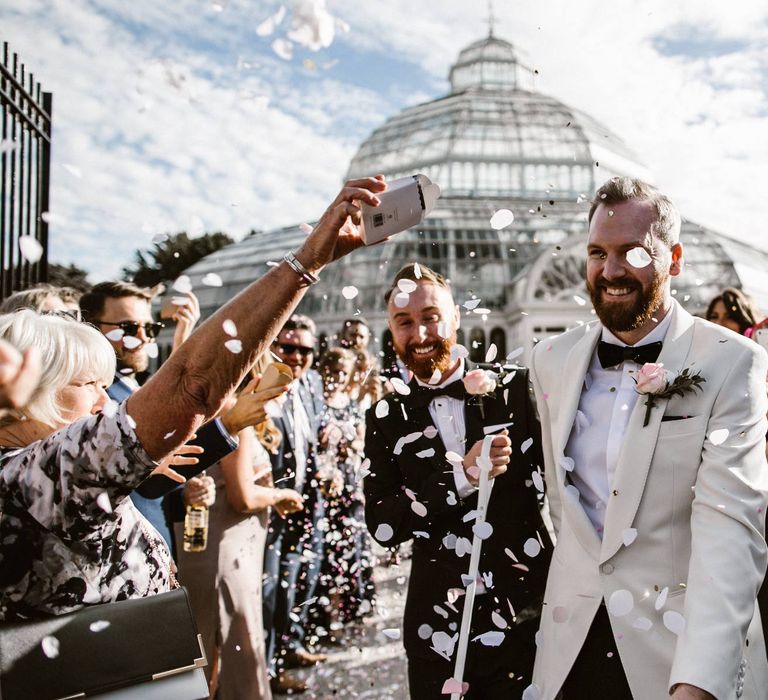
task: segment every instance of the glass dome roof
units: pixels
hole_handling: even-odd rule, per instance
[[[511,44],[490,35],[464,49],[450,71],[451,93],[445,97],[407,109],[389,119],[362,144],[350,164],[348,178],[382,171],[395,178],[421,171],[440,185],[444,196],[479,197],[526,197],[548,195],[575,199],[580,193],[593,192],[597,185],[613,175],[628,174],[648,179],[647,169],[626,144],[608,129],[587,115],[533,89],[534,71],[519,62]]]

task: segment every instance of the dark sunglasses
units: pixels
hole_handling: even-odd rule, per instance
[[[166,325],[161,322],[153,322],[141,323],[129,321],[113,322],[101,321],[97,321],[96,325],[110,325],[115,326],[123,330],[126,335],[136,337],[140,328],[144,330],[146,337],[152,339],[156,338],[160,332]]]
[[[80,322],[82,321],[81,313],[79,309],[72,309],[68,310],[44,311],[40,313],[43,315],[54,316],[68,319]]]
[[[307,357],[314,352],[314,348],[292,344],[284,343],[278,343],[278,347],[283,355],[290,355],[297,352],[303,357]]]

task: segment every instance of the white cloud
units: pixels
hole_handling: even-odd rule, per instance
[[[288,63],[268,48],[273,37],[257,37],[255,28],[282,3],[230,0],[217,12],[214,2],[123,0],[27,0],[3,11],[4,34],[54,97],[54,128],[52,210],[59,217],[51,227],[52,259],[81,264],[97,278],[115,276],[137,247],[148,246],[153,232],[182,230],[197,216],[207,227],[235,234],[314,218],[333,195],[359,142],[375,127],[404,107],[446,93],[448,70],[460,49],[486,33],[485,5],[454,0],[420,5],[408,0],[388,0],[386,4],[328,0],[328,11],[350,24],[350,34],[338,33],[330,50],[300,52]],[[760,243],[756,222],[768,217],[762,184],[768,181],[768,116],[765,108],[768,85],[768,7],[754,0],[724,6],[714,0],[589,3],[523,1],[496,4],[496,35],[509,39],[540,72],[538,88],[594,116],[631,144],[690,219]],[[702,42],[723,40],[736,49],[701,53]],[[685,55],[685,41],[696,39],[698,54]],[[678,49],[666,56],[659,50],[659,39]],[[81,169],[82,179],[63,168],[65,163]],[[306,56],[319,67],[314,71],[301,67]],[[274,36],[283,35],[290,25],[286,19]]]

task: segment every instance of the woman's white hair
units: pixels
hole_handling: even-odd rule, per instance
[[[42,375],[37,389],[21,412],[28,417],[51,426],[66,423],[57,400],[58,391],[76,380],[98,380],[109,386],[114,378],[116,363],[115,353],[108,340],[93,326],[66,318],[50,315],[40,315],[31,310],[25,309],[8,314],[0,315],[0,337],[11,344],[22,353],[33,346],[38,349],[41,357]]]

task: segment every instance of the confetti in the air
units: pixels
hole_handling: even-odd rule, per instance
[[[489,631],[475,637],[472,641],[480,641],[485,646],[497,647],[504,641],[505,635],[503,632],[497,631]]]
[[[495,230],[501,230],[513,223],[514,219],[514,215],[512,211],[508,209],[500,209],[494,213],[490,220],[491,227]]]
[[[643,617],[639,617],[632,623],[632,627],[639,630],[646,631],[650,630],[653,626],[651,621],[647,618]]]
[[[39,261],[43,253],[43,246],[34,237],[27,235],[19,237],[18,243],[21,254],[30,264],[34,264]]]
[[[60,644],[58,639],[53,636],[45,636],[41,641],[42,650],[45,656],[51,659],[57,658],[59,655],[59,648]]]
[[[400,291],[406,294],[410,294],[414,292],[417,287],[417,283],[414,281],[409,279],[403,278],[398,281],[397,286]]]
[[[99,620],[92,622],[89,626],[90,631],[96,633],[100,632],[110,627],[110,622],[106,620]]]
[[[654,604],[656,610],[658,611],[662,609],[666,604],[668,596],[669,591],[669,587],[664,587],[659,593],[656,600]]]
[[[421,279],[422,275],[420,267],[418,263],[414,263],[413,266],[413,272],[416,279]]]
[[[293,58],[293,43],[287,39],[281,38],[277,38],[272,42],[271,46],[276,55],[284,60],[289,61]]]
[[[573,298],[576,303],[580,306],[584,306],[586,304],[586,300],[580,296],[578,295],[574,295]]]
[[[264,37],[273,34],[275,30],[282,22],[285,16],[286,10],[285,6],[281,5],[275,14],[263,21],[256,29],[256,35]]]
[[[109,496],[106,492],[101,492],[96,498],[96,503],[104,512],[108,513],[112,513],[113,511],[112,505]]]
[[[720,445],[724,443],[727,439],[730,433],[726,427],[721,429],[717,429],[710,432],[708,437],[710,442],[714,445]]]
[[[401,635],[400,629],[395,628],[382,629],[382,634],[389,639],[395,640],[399,640]]]
[[[122,343],[125,348],[130,350],[135,349],[142,345],[143,341],[136,337],[127,335],[122,338]]]
[[[124,330],[117,328],[105,334],[107,339],[111,340],[116,342],[121,340],[125,334]]]
[[[391,526],[387,524],[380,524],[377,528],[374,534],[375,539],[380,542],[386,542],[392,539],[394,534],[393,530]]]
[[[153,359],[159,357],[159,349],[156,343],[148,343],[145,349],[147,356]]]
[[[225,342],[224,345],[227,349],[234,354],[238,354],[242,352],[242,342],[238,339],[232,339]]]
[[[394,297],[393,302],[396,308],[403,308],[407,306],[409,302],[410,298],[410,294],[403,292],[398,292]]]
[[[481,540],[485,540],[489,538],[493,532],[493,528],[491,524],[484,520],[483,522],[475,524],[472,529],[473,533]]]
[[[411,505],[411,509],[417,516],[422,517],[426,517],[427,513],[427,508],[421,503],[417,501],[412,501]]]
[[[490,364],[496,358],[498,350],[495,343],[491,343],[486,353],[485,362]]]
[[[463,303],[463,307],[469,311],[473,310],[478,307],[482,300],[479,298],[473,298],[475,299],[470,299]]]
[[[526,453],[529,448],[533,445],[533,438],[528,438],[522,443],[520,448],[522,453]]]
[[[225,333],[231,337],[237,337],[237,328],[235,323],[231,320],[227,319],[222,323],[222,327]]]
[[[187,275],[180,275],[175,281],[172,286],[173,289],[183,294],[188,293],[192,291],[192,287],[190,277]]]
[[[377,418],[381,419],[386,417],[389,413],[389,404],[385,401],[382,400],[377,403],[375,407],[375,414]]]
[[[627,528],[622,531],[622,538],[624,545],[628,547],[634,542],[637,537],[637,530],[634,528]]]
[[[391,384],[396,393],[401,395],[408,396],[411,392],[411,388],[401,379],[396,377],[391,379]]]
[[[664,625],[669,631],[678,636],[684,632],[685,628],[685,619],[679,612],[670,610],[663,613],[663,621]]]
[[[619,589],[612,593],[608,600],[608,610],[610,614],[616,617],[621,617],[628,614],[634,607],[634,598],[631,592],[625,589]]]
[[[206,274],[202,279],[202,284],[213,287],[219,287],[223,286],[222,278],[217,274],[212,272]]]
[[[506,629],[507,625],[508,626],[506,621],[497,611],[492,611],[491,617],[492,621],[495,625],[501,629]]]
[[[357,287],[350,285],[351,286],[346,286],[342,288],[342,295],[346,300],[351,300],[358,296],[358,291]]]
[[[523,550],[527,556],[532,558],[537,556],[541,551],[541,544],[536,538],[530,538],[524,543]]]
[[[652,259],[648,252],[643,248],[638,246],[629,250],[626,254],[627,262],[635,268],[642,268],[646,267],[652,263]]]

